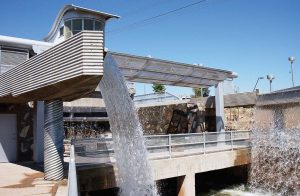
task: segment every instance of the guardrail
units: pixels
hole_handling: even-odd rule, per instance
[[[68,176],[68,196],[78,196],[77,176],[75,161],[75,150],[73,142],[71,140],[70,153],[69,167]]]
[[[154,159],[171,158],[201,154],[246,148],[250,148],[250,131],[238,130],[240,131],[212,132],[180,134],[158,135],[148,135],[144,136],[146,145],[148,152],[149,159]],[[113,142],[113,138],[102,137],[104,138],[88,139],[78,139],[74,141],[76,159],[76,163],[103,163],[112,162],[114,158]]]

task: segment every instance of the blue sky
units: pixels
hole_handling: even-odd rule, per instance
[[[99,0],[66,1],[62,0],[53,0],[49,1],[31,0],[26,1],[20,0],[1,0],[0,7],[0,34],[40,40],[47,35],[60,8],[66,4],[72,4],[120,15],[122,19],[109,21],[106,30],[106,46],[109,50],[139,55],[151,55],[152,57],[189,63],[197,63],[212,67],[230,70],[238,73],[239,77],[234,82],[238,87],[240,92],[252,91],[257,78],[272,73],[276,78],[273,82],[273,90],[291,87],[290,65],[287,59],[291,55],[296,57],[294,72],[296,85],[300,85],[300,0],[207,0],[206,2],[157,19],[142,25],[128,27],[129,24],[166,12],[196,1],[192,0],[168,0],[137,1],[113,0],[109,1]],[[167,90],[178,95],[185,94],[192,94],[191,89],[180,89],[171,87]],[[260,81],[258,86],[262,92],[268,92],[269,84],[266,79]],[[139,95],[144,92],[144,85],[137,85],[137,91]],[[151,86],[146,85],[146,93],[151,92]]]

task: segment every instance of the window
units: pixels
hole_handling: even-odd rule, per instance
[[[95,22],[95,31],[99,31],[103,29],[101,28],[102,26],[100,22],[96,21]]]
[[[61,36],[63,31],[66,39],[78,33],[83,30],[92,30],[99,31],[103,30],[104,25],[102,24],[104,23],[91,19],[73,19],[65,21],[62,31],[60,28],[60,34]]]
[[[71,28],[72,24],[71,26],[71,20],[67,21],[65,23],[65,34],[64,32],[65,38],[68,38],[72,36]]]
[[[82,32],[82,19],[75,19],[73,20],[72,21],[72,31],[73,35],[74,35],[80,32],[81,30]]]
[[[64,35],[64,26],[63,26],[61,27],[60,28],[60,37]]]
[[[95,25],[93,25],[94,21],[89,19],[84,19],[84,30],[92,30],[95,28],[93,26]]]

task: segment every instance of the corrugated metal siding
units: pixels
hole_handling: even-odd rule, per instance
[[[6,65],[0,64],[0,74],[4,73],[9,70],[13,68],[14,67],[16,66],[10,65]]]
[[[103,31],[82,31],[71,38],[51,48],[40,54],[33,57],[10,70],[0,76],[0,97],[9,95],[16,96],[50,85],[52,85],[73,78],[84,75],[103,75]]]

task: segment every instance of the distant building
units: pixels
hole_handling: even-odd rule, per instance
[[[164,102],[169,101],[180,100],[180,98],[170,93],[166,92],[164,93],[155,93],[140,95],[136,95],[134,98],[134,102],[138,104],[146,104],[156,102]]]

